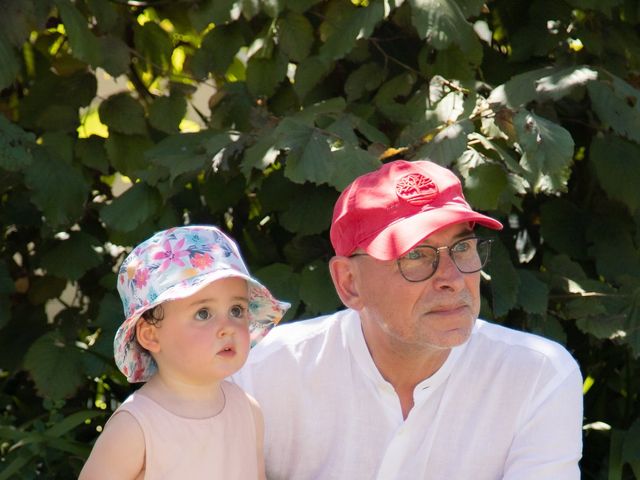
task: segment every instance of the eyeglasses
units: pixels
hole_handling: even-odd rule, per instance
[[[423,245],[414,248],[396,260],[401,274],[408,282],[420,282],[428,279],[435,274],[439,264],[441,250],[447,250],[454,264],[461,273],[472,273],[480,271],[487,264],[490,254],[492,239],[485,239],[477,237],[469,237],[457,241],[449,246],[434,247]],[[370,256],[365,253],[355,253],[349,257]]]

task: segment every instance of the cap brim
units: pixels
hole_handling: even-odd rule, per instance
[[[467,222],[476,223],[488,228],[496,230],[500,230],[504,227],[499,221],[466,208],[455,205],[447,205],[431,210],[427,210],[391,224],[371,238],[368,244],[365,242],[361,243],[362,248],[371,256],[380,260],[392,260],[398,258],[414,247],[427,237],[448,226]]]

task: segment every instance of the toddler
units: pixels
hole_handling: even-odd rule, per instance
[[[264,478],[262,413],[256,401],[234,384],[225,380],[244,364],[251,346],[260,339],[281,319],[289,305],[273,298],[269,291],[250,275],[234,242],[217,228],[209,226],[185,226],[159,232],[135,248],[120,266],[117,286],[122,300],[126,319],[117,331],[114,342],[115,362],[129,382],[147,382],[124,401],[107,422],[80,474],[80,479],[247,479]]]

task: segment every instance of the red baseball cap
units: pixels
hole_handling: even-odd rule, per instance
[[[398,160],[381,165],[379,169],[356,178],[341,194],[335,206],[330,233],[331,242],[337,255],[348,256],[359,248],[365,249],[366,253],[379,260],[392,260],[400,257],[430,235],[450,225],[466,222],[476,223],[495,230],[502,230],[502,224],[497,220],[473,211],[464,198],[461,183],[457,176],[450,170],[430,161],[413,161]]]

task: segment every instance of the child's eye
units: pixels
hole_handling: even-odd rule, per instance
[[[236,318],[244,318],[246,314],[246,309],[244,306],[240,305],[235,305],[231,307],[230,312],[231,317]]]
[[[212,316],[211,312],[206,308],[201,308],[196,312],[195,317],[197,320],[204,321],[210,319]]]

